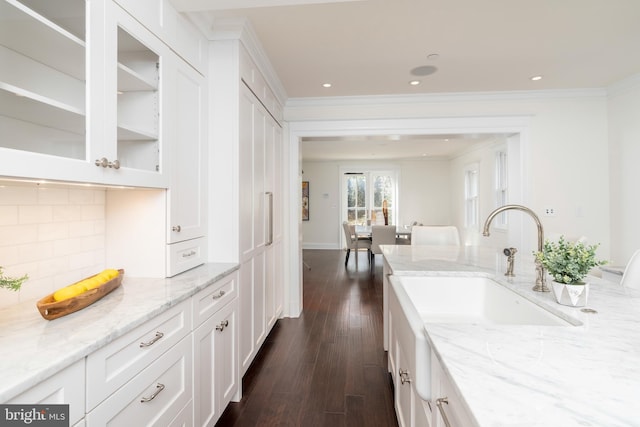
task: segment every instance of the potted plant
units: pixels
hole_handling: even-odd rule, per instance
[[[3,271],[1,266],[0,269],[0,288],[8,289],[14,291],[18,291],[25,280],[28,279],[28,274],[18,278],[14,278],[6,276],[4,276]]]
[[[562,235],[557,242],[545,241],[543,250],[534,253],[536,258],[548,272],[552,279],[552,289],[559,304],[574,306],[586,306],[590,286],[583,280],[592,268],[605,264],[606,260],[596,260],[596,250],[599,245],[586,245],[581,242],[573,243],[565,240]]]

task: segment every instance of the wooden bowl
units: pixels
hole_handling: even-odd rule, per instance
[[[37,308],[44,319],[51,320],[58,318],[82,309],[97,301],[121,285],[124,273],[124,270],[118,269],[119,275],[96,288],[87,291],[75,297],[60,301],[55,301],[52,293],[44,297],[37,302]]]

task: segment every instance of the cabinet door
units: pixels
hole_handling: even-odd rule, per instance
[[[215,351],[216,389],[217,399],[219,406],[219,413],[222,413],[227,405],[232,400],[239,400],[237,394],[239,390],[239,373],[238,340],[237,342],[238,331],[237,301],[233,301],[213,316],[216,331],[215,340]]]
[[[170,145],[171,181],[168,193],[169,213],[167,242],[174,243],[204,236],[205,205],[204,200],[204,165],[207,128],[206,123],[207,112],[206,103],[206,79],[181,59],[172,54],[170,58],[172,66],[170,100],[169,105],[171,117]]]
[[[84,417],[85,399],[85,360],[82,359],[28,390],[7,402],[11,404],[69,404],[69,425],[79,422]]]
[[[473,426],[477,425],[473,420],[472,416],[466,409],[461,398],[451,383],[451,381],[443,369],[435,354],[432,353],[431,359],[432,381],[432,389],[434,398],[433,418],[435,427],[460,427]]]
[[[116,111],[115,138],[116,144],[112,148],[112,157],[119,160],[121,168],[145,171],[155,174],[162,172],[161,155],[162,141],[160,117],[169,112],[167,96],[169,82],[161,81],[165,69],[174,65],[167,56],[168,52],[166,46],[130,15],[114,3],[116,21],[115,36],[116,60],[111,64],[112,68],[109,77],[115,76]]]
[[[194,410],[196,426],[213,426],[220,416],[228,403],[238,393],[239,381],[239,376],[237,350],[237,303],[235,299],[204,322],[194,332],[194,391]]]
[[[240,249],[243,259],[251,258],[255,252],[264,248],[266,235],[265,230],[265,135],[265,125],[268,114],[250,89],[241,83],[240,110],[239,151],[240,199]]]
[[[215,349],[216,319],[210,317],[193,331],[194,348],[194,426],[213,426],[221,414],[218,411],[216,389],[217,371],[215,365]]]
[[[395,394],[396,400],[395,404],[398,421],[400,427],[413,427],[413,406],[414,406],[412,389],[411,384],[411,374],[408,370],[408,365],[402,348],[400,346],[397,353],[398,357],[398,367],[397,372],[393,373],[396,379],[395,386]]]

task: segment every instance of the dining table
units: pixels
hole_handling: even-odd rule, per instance
[[[356,269],[358,269],[358,241],[361,239],[372,239],[372,225],[357,224],[355,225],[356,241],[356,247],[355,251],[356,255]],[[396,225],[396,238],[406,239],[407,243],[404,244],[410,244],[411,232],[411,226],[405,225]]]

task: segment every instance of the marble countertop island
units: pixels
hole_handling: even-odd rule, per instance
[[[36,306],[36,301],[30,301],[0,310],[0,347],[2,351],[0,358],[0,402],[5,402],[140,325],[190,297],[211,284],[238,269],[238,265],[229,263],[212,263],[195,268],[172,278],[156,279],[127,277],[126,271],[121,286],[95,303],[79,311],[50,321],[42,318]]]
[[[501,251],[477,247],[452,247],[384,246],[382,252],[393,275],[453,275],[490,277],[576,326],[534,326],[449,324],[427,323],[425,329],[429,343],[479,426],[484,427],[516,426],[521,427],[640,427],[640,291],[624,288],[617,284],[593,277],[588,278],[591,287],[587,306],[575,308],[558,304],[552,293],[534,292],[535,271],[532,256],[516,256],[516,277],[505,278],[506,260]],[[583,307],[596,312],[584,312]]]

